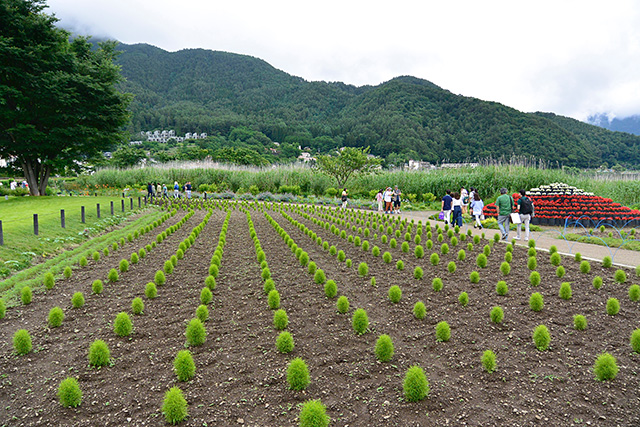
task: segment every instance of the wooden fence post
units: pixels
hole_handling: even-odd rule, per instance
[[[131,196],[130,201],[130,210],[133,210],[133,199]]]
[[[124,199],[121,199],[121,206],[122,212],[125,212],[125,204]]]
[[[97,218],[100,218],[101,214],[100,216],[100,204],[98,204],[96,205],[97,209]]]
[[[61,226],[62,228],[66,228],[65,214],[65,210],[63,209],[62,208],[60,212],[61,218]]]
[[[84,223],[85,223],[85,207],[83,206],[81,206],[81,222]]]
[[[33,214],[33,218],[34,232],[35,235],[39,235],[39,229],[38,218],[38,214]]]
[[[114,203],[112,200],[110,203],[111,215],[114,215]]]
[[[0,246],[3,246],[4,244],[3,230],[2,226],[2,222],[0,219]]]

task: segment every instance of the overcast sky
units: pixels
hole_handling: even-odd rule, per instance
[[[115,39],[125,43],[148,43],[170,51],[188,48],[202,48],[249,55],[263,59],[278,69],[308,80],[339,81],[356,85],[376,85],[400,75],[411,75],[428,80],[454,93],[502,103],[526,112],[539,111],[553,112],[583,120],[591,114],[604,113],[621,118],[640,113],[640,1],[547,0],[529,1],[509,0],[393,1],[327,0],[323,1],[259,0],[48,0],[48,13],[55,13],[63,27],[85,34]]]

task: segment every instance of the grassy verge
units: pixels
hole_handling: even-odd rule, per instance
[[[563,235],[567,240],[593,244],[615,248],[619,248],[636,251],[640,251],[640,241],[636,240],[629,241],[616,238],[604,237],[602,238],[590,236],[584,236],[576,234],[570,233]]]

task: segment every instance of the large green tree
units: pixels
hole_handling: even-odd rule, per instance
[[[320,171],[335,179],[338,187],[341,188],[345,187],[350,178],[359,175],[368,175],[380,167],[381,159],[369,155],[369,147],[364,148],[346,147],[338,151],[333,155],[325,155],[317,157],[317,166]]]
[[[115,86],[120,80],[120,69],[114,63],[116,42],[101,43],[97,48],[82,37],[71,40],[69,33],[55,26],[57,19],[43,12],[45,5],[42,0],[0,0],[0,156],[10,160],[22,167],[32,195],[44,195],[49,176],[53,173],[77,162],[87,159],[112,146],[123,139],[122,129],[129,119],[127,108],[131,96],[119,92]]]

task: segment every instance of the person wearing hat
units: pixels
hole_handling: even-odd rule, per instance
[[[500,190],[501,195],[497,198],[495,204],[498,209],[498,226],[502,234],[502,240],[507,240],[508,238],[510,227],[510,214],[512,213],[514,206],[514,201],[512,197],[507,194],[507,189],[503,187]]]
[[[387,187],[385,191],[383,196],[385,204],[385,213],[392,213],[392,202],[393,192],[391,188],[392,187]]]

